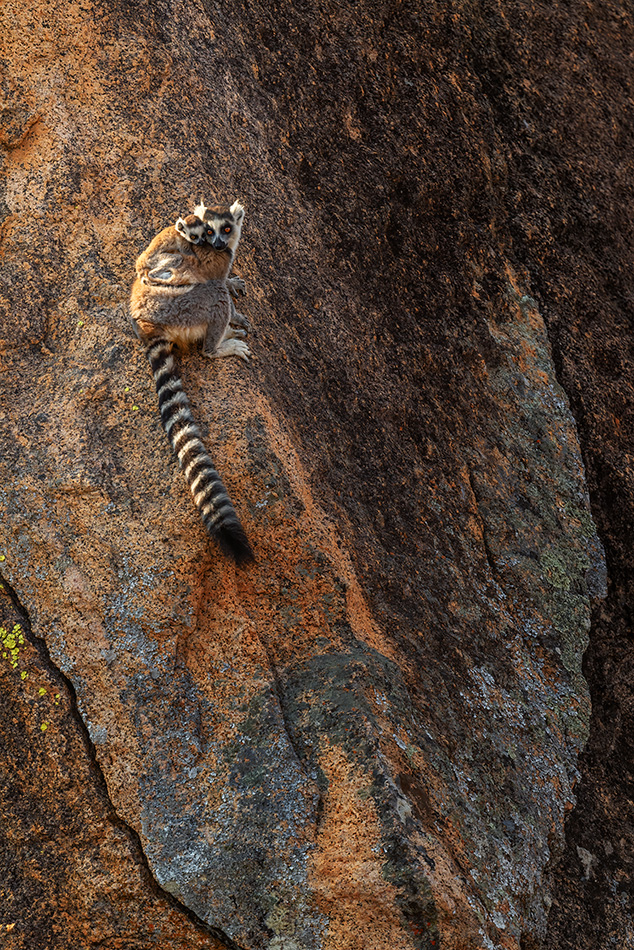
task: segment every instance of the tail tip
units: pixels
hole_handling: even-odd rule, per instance
[[[242,527],[238,526],[223,526],[213,535],[225,555],[233,559],[238,566],[244,566],[255,561],[255,556],[250,544]]]

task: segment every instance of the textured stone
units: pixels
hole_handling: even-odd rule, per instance
[[[29,950],[33,947],[106,946],[114,948],[147,947],[166,944],[175,948],[219,948],[223,946],[184,908],[159,891],[148,870],[137,836],[118,818],[108,798],[106,786],[77,711],[73,687],[54,668],[42,643],[34,639],[27,619],[11,600],[4,584],[0,592],[1,624],[0,700],[2,713],[2,755],[0,759],[0,858],[3,871],[0,886],[0,945],[7,950]]]
[[[0,316],[0,568],[13,597],[2,602],[5,640],[18,622],[25,642],[4,649],[7,755],[3,757],[4,867],[12,870],[17,843],[47,835],[43,856],[25,848],[18,875],[3,873],[8,912],[0,921],[12,948],[236,946],[272,950],[384,950],[625,946],[633,930],[627,891],[593,924],[592,900],[606,907],[631,835],[626,769],[608,740],[613,713],[621,749],[627,750],[627,661],[605,703],[600,693],[615,658],[626,657],[629,579],[628,411],[632,395],[622,337],[630,291],[625,272],[632,180],[618,166],[630,146],[625,78],[632,17],[610,2],[601,12],[526,4],[376,4],[128,3],[37,4],[5,3],[0,26],[5,102],[0,117],[3,173]],[[255,548],[257,564],[239,572],[209,545],[160,427],[151,377],[124,313],[135,257],[157,231],[201,199],[242,199],[247,212],[237,267],[250,289],[244,308],[255,328],[252,366],[188,355],[182,373],[198,420]],[[588,484],[614,580],[596,618],[586,669],[596,698],[589,745],[590,701],[581,661],[605,587],[605,563],[590,511]],[[607,794],[607,765],[626,782]],[[13,760],[19,762],[19,794],[10,780]],[[614,824],[621,807],[629,815],[624,832]],[[599,807],[602,838],[592,837]]]

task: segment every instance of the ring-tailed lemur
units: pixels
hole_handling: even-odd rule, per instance
[[[208,532],[219,544],[223,552],[240,564],[253,560],[253,552],[226,490],[203,443],[177,370],[173,350],[175,345],[186,349],[196,341],[203,341],[203,353],[211,357],[237,356],[248,362],[250,351],[244,340],[246,319],[236,312],[230,294],[245,289],[242,281],[229,275],[240,235],[244,214],[242,206],[236,201],[230,208],[197,206],[195,215],[179,218],[176,225],[160,232],[136,261],[137,278],[132,288],[130,307],[133,324],[146,352],[155,379],[162,422]]]

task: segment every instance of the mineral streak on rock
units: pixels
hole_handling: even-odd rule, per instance
[[[632,148],[626,63],[634,36],[631,13],[610,0],[597,12],[560,5],[411,3],[230,3],[8,3],[0,13],[2,193],[0,197],[0,571],[13,594],[2,600],[3,817],[0,944],[10,949],[236,947],[252,950],[591,950],[628,945],[633,921],[626,884],[634,817],[618,755],[628,751],[628,662],[610,686],[610,650],[626,661],[631,593],[631,370],[627,337],[631,273],[622,269],[631,236],[632,176],[618,169]],[[247,212],[237,268],[250,288],[245,308],[256,329],[253,366],[188,355],[182,372],[194,411],[256,551],[257,564],[238,572],[209,544],[163,435],[147,366],[124,311],[135,258],[159,229],[201,200],[243,200]],[[607,601],[604,558],[588,499],[607,545],[611,584]],[[594,718],[582,663],[588,635]]]

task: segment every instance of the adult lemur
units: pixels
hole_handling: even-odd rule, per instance
[[[193,419],[189,402],[176,368],[173,352],[174,344],[186,350],[195,341],[203,341],[203,353],[211,357],[237,356],[247,361],[251,354],[244,340],[246,319],[236,312],[230,296],[245,288],[242,281],[229,275],[240,235],[244,214],[242,206],[236,201],[230,208],[197,206],[195,212],[159,233],[136,261],[137,278],[132,287],[130,308],[133,324],[146,352],[155,379],[162,423],[183,471],[208,533],[217,541],[223,552],[240,564],[253,559],[253,552],[226,490],[202,441],[200,432]]]

